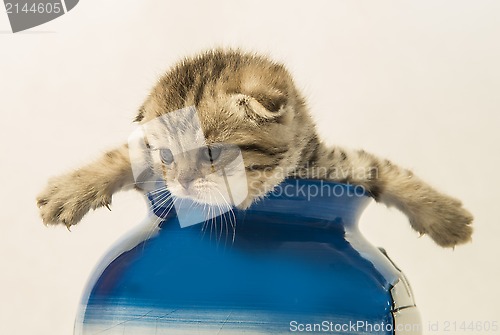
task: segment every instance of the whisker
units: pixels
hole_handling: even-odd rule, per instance
[[[236,221],[237,223],[236,217],[234,213],[233,206],[232,207],[219,189],[215,188],[218,191],[222,198],[228,208],[231,215],[233,220],[234,220],[234,224],[233,224],[230,219],[230,222],[233,229],[233,235],[232,242],[234,243],[236,231]]]
[[[221,214],[221,237],[222,235],[222,224],[224,223],[226,233],[225,238],[225,245],[226,247],[228,233],[227,224],[226,216],[224,211],[221,205],[222,204],[217,204],[218,207]]]
[[[171,201],[166,208],[164,206],[162,212],[160,213],[160,217],[166,218],[170,212],[174,205],[173,201],[172,203]],[[170,200],[171,199],[167,199],[166,201]],[[167,202],[163,203],[166,204],[166,203]]]
[[[164,192],[169,192],[167,186],[164,186],[160,187],[152,191],[151,191],[147,193],[153,195]]]
[[[166,194],[161,196],[157,199],[156,200],[154,205],[151,201],[149,207],[153,212],[154,208],[160,208],[173,198],[172,197],[170,194]]]
[[[145,241],[149,240],[151,238],[158,227],[159,221],[160,223],[161,218],[157,217],[156,218],[149,228],[146,237],[142,243],[143,243],[142,247],[142,251],[144,252],[146,244]]]
[[[213,222],[213,210],[212,206],[209,205],[208,207],[209,211],[209,214],[212,213],[210,216],[210,240],[212,239],[212,235],[213,225],[214,227]],[[211,194],[210,197],[211,199]]]
[[[220,222],[220,228],[219,239],[221,240],[222,235],[223,231],[223,223],[224,219],[223,210],[220,204],[218,203],[217,202],[217,206],[219,210]]]
[[[204,220],[202,228],[203,233],[202,237],[204,237],[205,234],[207,229],[208,221],[208,215],[205,213],[207,213],[209,209],[207,208],[209,207],[207,202],[205,201],[203,203],[203,208],[202,212],[204,213],[205,222]],[[204,200],[206,199],[202,199]]]
[[[152,193],[148,193],[149,195],[153,195],[160,194],[157,196],[161,199],[165,197],[166,196],[171,196],[170,192],[168,192],[164,190],[162,190],[162,192]],[[155,199],[157,199],[156,197]]]
[[[162,212],[160,217],[158,215],[149,228],[144,241],[146,241],[150,239],[159,227],[159,224],[166,219],[162,218],[164,212]],[[169,204],[167,214],[164,216],[168,216],[168,214],[173,207],[173,202]],[[143,243],[142,249],[143,253],[145,248],[146,243]]]

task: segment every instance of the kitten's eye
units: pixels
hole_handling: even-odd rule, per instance
[[[168,164],[169,164],[173,163],[174,159],[173,155],[170,149],[166,148],[164,149],[160,149],[160,157],[163,163]]]
[[[207,161],[213,162],[214,161],[218,159],[221,153],[222,149],[223,148],[219,147],[213,146],[215,147],[207,147],[202,149],[202,157]]]

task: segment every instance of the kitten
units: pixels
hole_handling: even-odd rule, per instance
[[[472,233],[472,215],[464,209],[459,201],[437,191],[422,181],[410,171],[362,150],[353,151],[338,147],[327,147],[319,139],[304,99],[285,68],[265,57],[233,50],[214,50],[183,60],[166,73],[153,88],[134,120],[144,125],[173,111],[194,105],[206,145],[205,158],[212,163],[225,155],[216,144],[224,144],[239,148],[243,159],[248,193],[238,206],[244,209],[267,194],[287,177],[323,179],[360,185],[378,202],[398,208],[408,217],[412,227],[421,234],[428,234],[439,246],[450,247],[469,241]],[[115,192],[132,187],[141,188],[134,178],[127,144],[105,154],[102,158],[75,171],[50,180],[48,185],[37,199],[44,224],[63,224],[69,227],[78,223],[89,210],[104,206],[108,207]],[[216,202],[221,200],[199,196],[212,191],[206,174],[194,174],[174,163],[172,148],[164,148],[161,139],[169,135],[157,128],[155,135],[148,137],[146,147],[157,153],[152,159],[153,170],[162,175],[171,193],[176,196],[186,196],[183,192],[192,188],[193,199],[200,202]]]

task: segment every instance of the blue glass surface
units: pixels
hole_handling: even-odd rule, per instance
[[[371,199],[352,186],[321,181],[288,179],[280,187],[281,192],[271,194],[245,211],[234,209],[235,232],[234,240],[228,213],[208,223],[181,228],[174,210],[167,211],[168,204],[158,205],[167,194],[156,193],[149,198],[160,229],[154,234],[134,233],[113,248],[100,265],[89,284],[75,328],[75,334],[237,334],[241,333],[268,334],[291,333],[291,323],[308,324],[331,322],[339,324],[361,322],[392,324],[390,287],[397,281],[399,272],[378,249],[369,244],[360,233],[357,226],[359,216]],[[381,329],[370,334],[393,334],[388,329]],[[344,332],[348,334],[362,334],[362,332]],[[150,214],[150,221],[156,218]],[[312,196],[313,187],[317,192]]]

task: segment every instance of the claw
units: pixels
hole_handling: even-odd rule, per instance
[[[69,232],[71,232],[71,230],[70,227],[71,229],[71,224],[65,224],[66,227]]]
[[[105,207],[110,211],[111,211],[111,207],[110,209],[109,204],[105,204]]]

